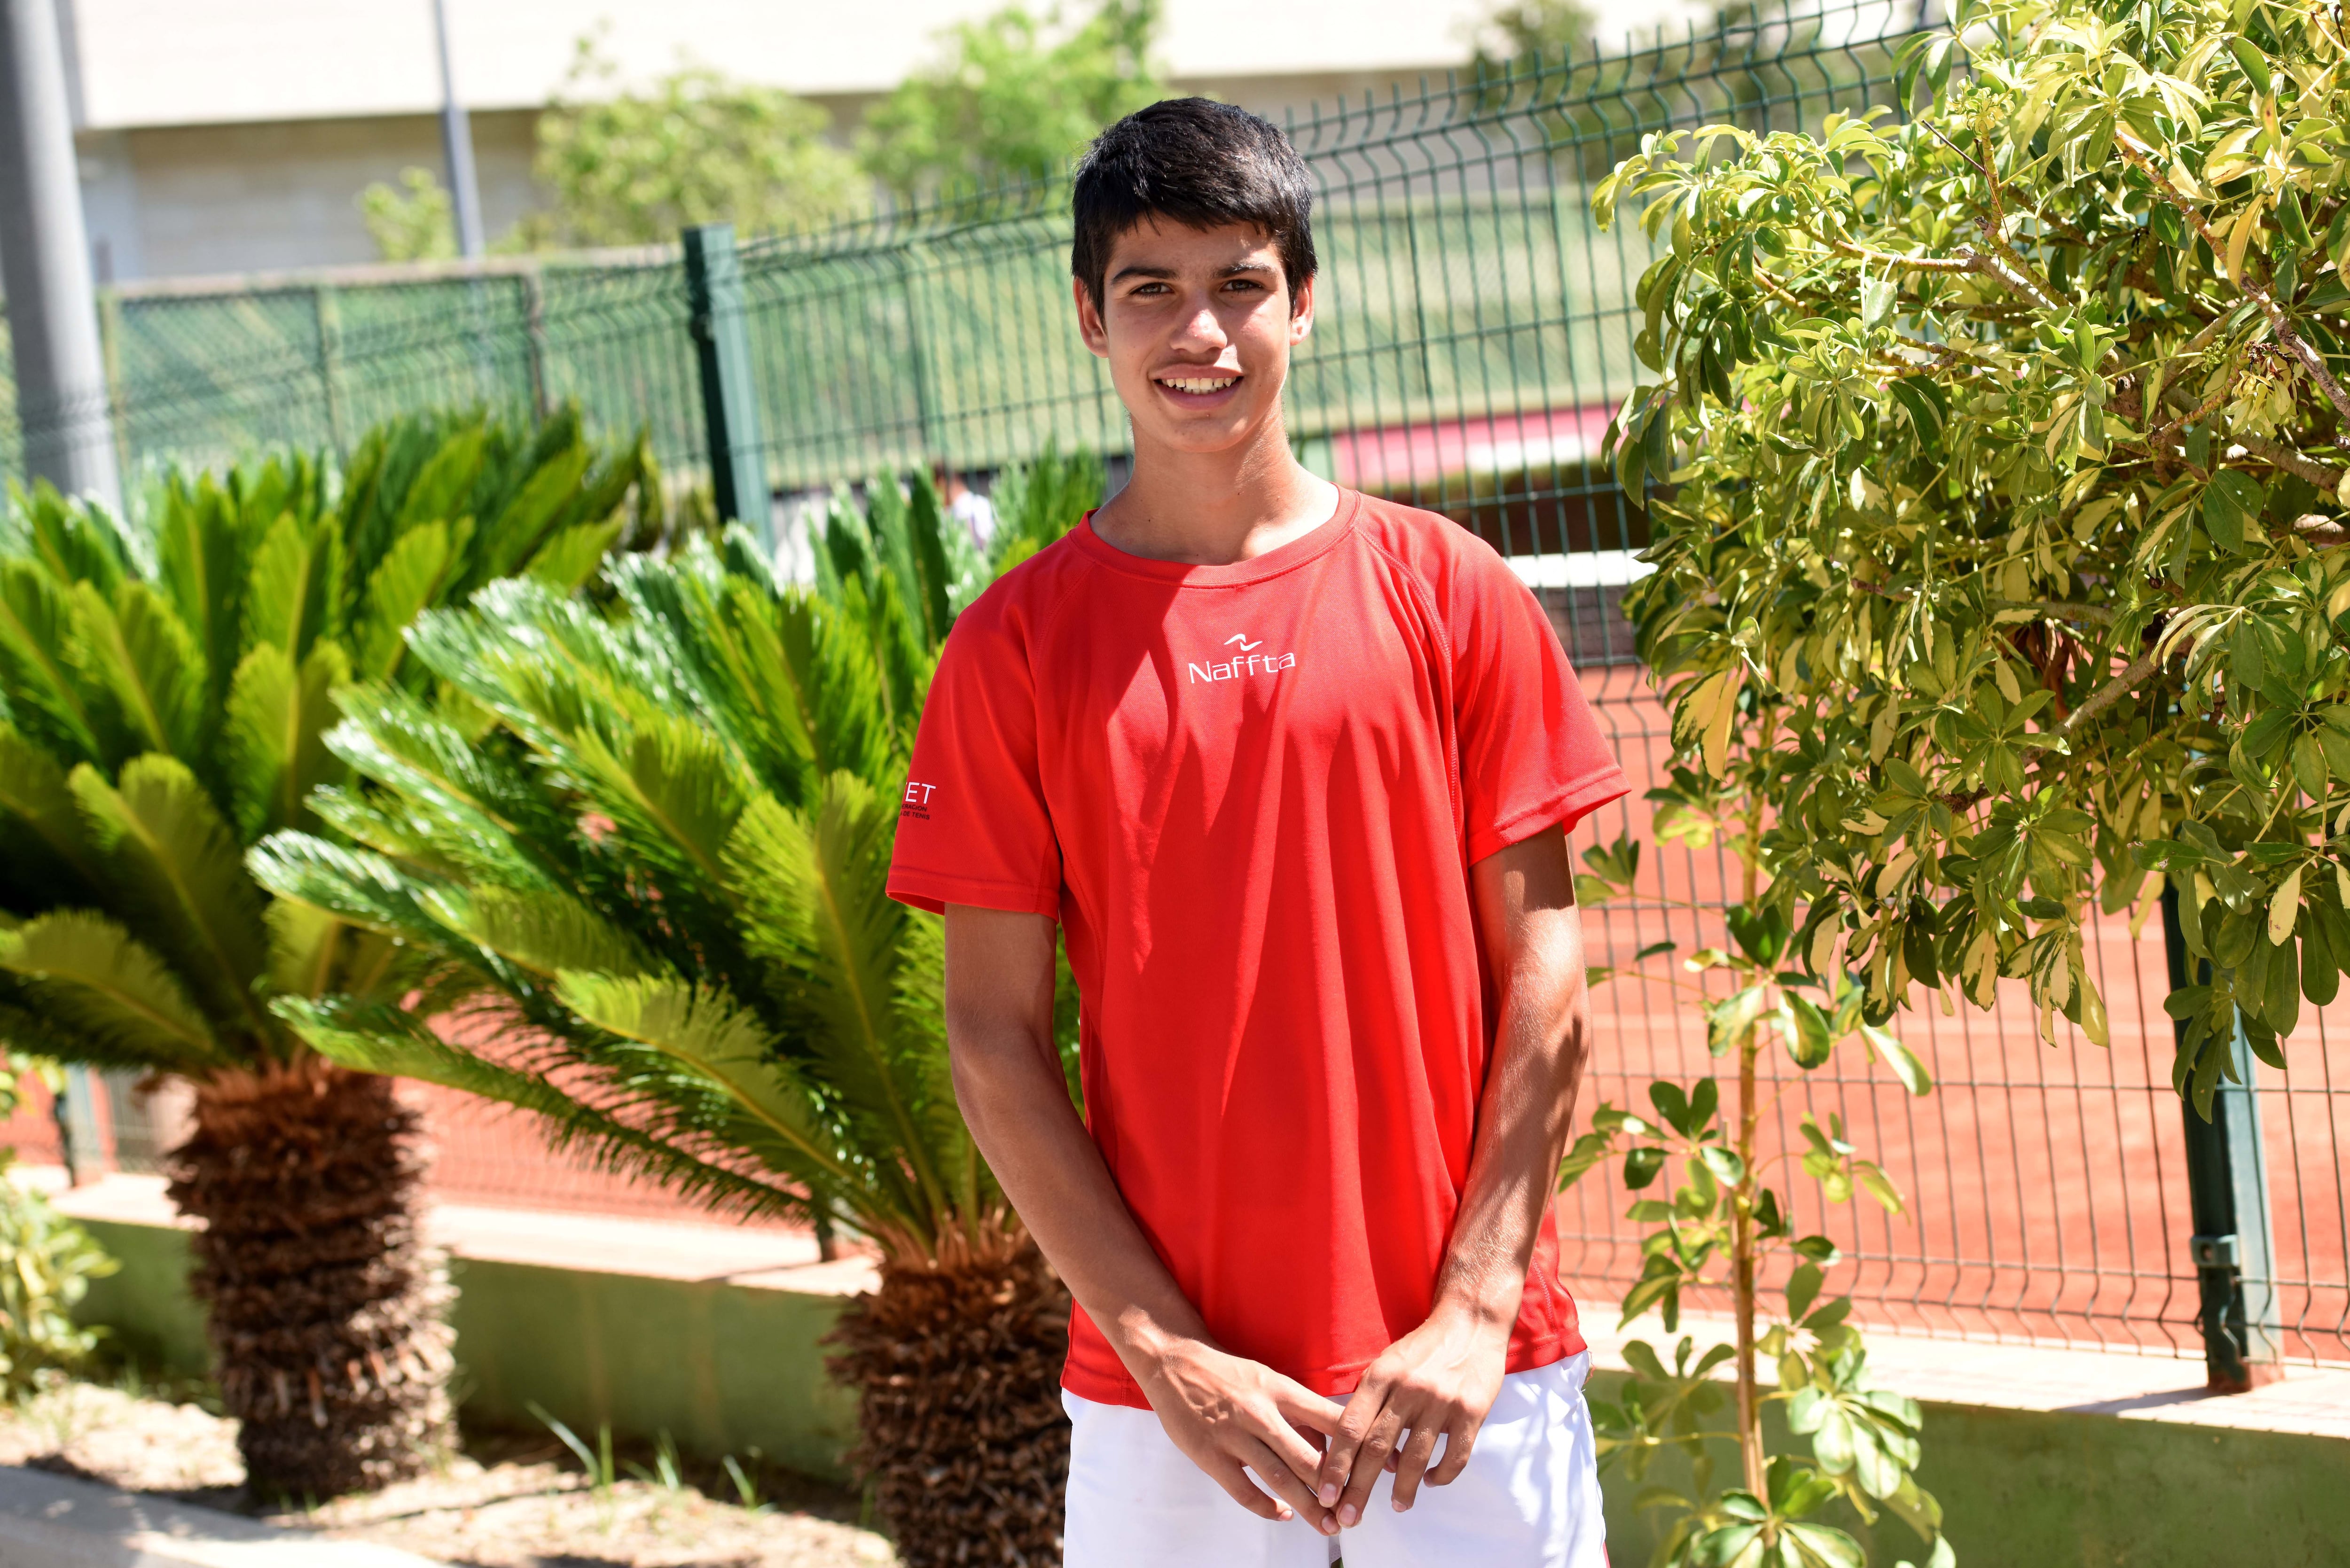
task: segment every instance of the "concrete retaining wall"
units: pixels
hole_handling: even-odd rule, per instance
[[[688,1451],[712,1456],[753,1451],[811,1475],[844,1479],[841,1459],[855,1434],[855,1400],[824,1376],[822,1338],[838,1316],[842,1297],[460,1258],[452,1264],[460,1394],[466,1419],[507,1427],[535,1428],[534,1401],[591,1439],[598,1422],[648,1438],[665,1429]],[[210,1366],[201,1310],[187,1293],[188,1237],[173,1229],[93,1220],[86,1227],[123,1265],[119,1273],[94,1282],[78,1316],[107,1326],[142,1366],[182,1376],[203,1376]]]

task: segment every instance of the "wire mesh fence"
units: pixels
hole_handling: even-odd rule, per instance
[[[1588,217],[1589,183],[1654,130],[1731,120],[1756,130],[1814,129],[1825,112],[1891,105],[1892,50],[1928,18],[1911,0],[1866,0],[1631,52],[1388,93],[1295,118],[1288,129],[1317,182],[1318,323],[1295,362],[1286,400],[1300,459],[1334,480],[1439,511],[1493,543],[1541,594],[1638,783],[1659,783],[1669,740],[1616,606],[1647,533],[1596,462],[1610,412],[1638,379],[1633,284],[1652,257],[1636,222],[1600,234]],[[1936,1093],[1919,1101],[1850,1063],[1773,1084],[1780,1137],[1807,1107],[1837,1111],[1911,1197],[1908,1220],[1801,1202],[1856,1262],[1848,1275],[1862,1318],[1925,1332],[2200,1353],[2178,1102],[2170,1090],[2160,937],[2108,922],[2095,933],[2114,1044],[2042,1046],[2024,1008],[1903,1014],[1899,1030],[1936,1073]],[[124,292],[109,307],[116,440],[129,472],[287,444],[341,450],[388,412],[457,401],[541,410],[571,399],[602,436],[644,436],[674,476],[709,474],[691,286],[677,251],[380,281],[323,278],[242,290]],[[1041,187],[908,212],[817,234],[753,240],[738,252],[764,469],[779,519],[834,485],[941,463],[977,482],[1053,444],[1118,456],[1129,440],[1108,376],[1077,339],[1069,307],[1066,190]],[[2262,1082],[2286,1350],[2297,1358],[2350,1359],[2342,1172],[2350,1099],[2350,1010],[2319,1012],[2291,1044],[2293,1075]],[[515,1204],[659,1211],[659,1195],[617,1191],[530,1150],[505,1119],[435,1099],[445,1195]],[[1702,1023],[1651,984],[1621,979],[1596,994],[1600,1045],[1588,1098],[1634,1102],[1648,1076],[1704,1071]],[[1650,886],[1591,917],[1594,961],[1617,964],[1659,936],[1713,941],[1724,873],[1718,856],[1676,848],[1650,855]],[[1586,1179],[1563,1210],[1568,1282],[1595,1302],[1620,1297],[1639,1264],[1613,1174]],[[1648,808],[1635,796],[1584,831],[1644,833]]]

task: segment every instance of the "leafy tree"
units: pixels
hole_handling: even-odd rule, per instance
[[[467,609],[425,615],[410,636],[413,657],[494,725],[483,733],[391,685],[357,686],[328,743],[354,776],[313,798],[331,833],[280,833],[255,852],[255,874],[282,898],[405,946],[423,968],[424,1008],[364,992],[280,1000],[279,1010],[318,1050],[357,1070],[424,1078],[536,1111],[557,1139],[725,1209],[837,1222],[879,1247],[882,1284],[843,1317],[839,1371],[862,1392],[862,1464],[909,1563],[1049,1561],[1055,1546],[1066,1438],[1056,1393],[1067,1300],[977,1155],[954,1101],[943,1033],[941,925],[886,898],[886,877],[912,730],[949,615],[943,535],[958,534],[919,474],[909,496],[879,481],[870,516],[842,500],[825,535],[821,591],[784,589],[743,532],[695,541],[666,561],[630,556],[608,571],[605,610],[524,578],[492,585]]]
[[[1583,56],[1596,31],[1596,12],[1584,0],[1502,0],[1478,20],[1471,30],[1471,73],[1480,78],[1501,76],[1518,61]]]
[[[430,170],[411,166],[401,172],[398,184],[377,181],[364,189],[358,200],[364,225],[381,259],[388,262],[452,259],[458,254],[452,197]]]
[[[683,226],[723,220],[749,234],[799,232],[858,214],[868,202],[855,159],[826,139],[831,124],[826,110],[784,91],[735,81],[706,67],[681,67],[641,91],[615,91],[619,67],[600,55],[593,36],[581,39],[566,85],[539,117],[534,171],[547,204],[525,221],[519,238],[529,249],[670,243]]]
[[[1596,195],[1600,213],[1638,193],[1664,254],[1641,283],[1641,357],[1660,377],[1627,399],[1614,457],[1628,493],[1655,483],[1656,575],[1634,592],[1643,649],[1673,689],[1677,725],[1719,772],[1731,734],[1772,712],[1791,769],[1768,836],[1782,906],[1801,915],[1794,952],[1814,974],[1865,974],[1866,1018],[1882,1023],[1921,985],[1988,1005],[2002,977],[2024,981],[2048,1039],[2060,1015],[2103,1044],[2106,1010],[2084,961],[2083,930],[2098,909],[2146,919],[2164,872],[2180,898],[2185,943],[2210,968],[2167,1003],[2183,1029],[2175,1079],[2207,1115],[2241,1018],[2251,1050],[2277,1068],[2303,1003],[2331,1001],[2350,955],[2350,578],[2345,265],[2350,265],[2350,55],[2334,9],[2261,0],[1970,0],[1903,52],[1901,88],[1925,99],[1912,121],[1832,115],[1818,138],[1716,129],[1655,138]]]
[[[172,1197],[197,1220],[195,1292],[207,1302],[220,1383],[254,1486],[264,1493],[324,1496],[414,1474],[451,1436],[444,1282],[421,1250],[412,1118],[383,1080],[331,1065],[271,1012],[272,998],[331,992],[396,1001],[416,983],[411,957],[381,934],[266,896],[244,870],[244,848],[274,830],[319,826],[308,793],[347,772],[322,742],[338,688],[356,678],[422,703],[432,682],[401,638],[411,616],[517,571],[557,595],[585,579],[629,524],[624,504],[644,473],[637,455],[600,456],[568,413],[533,434],[478,416],[408,419],[368,434],[337,487],[317,460],[277,458],[213,478],[170,474],[149,502],[144,529],[42,489],[17,495],[0,538],[0,1042],[61,1061],[178,1073],[194,1084],[194,1131],[171,1158]]]
[[[1159,0],[1101,0],[1097,9],[1075,26],[1060,26],[1056,12],[1042,19],[1018,5],[942,31],[941,58],[910,77],[868,113],[858,137],[859,157],[871,175],[906,202],[940,191],[983,187],[1007,182],[1047,182],[1060,175],[1104,126],[1163,97],[1163,86],[1149,58],[1160,18]]]

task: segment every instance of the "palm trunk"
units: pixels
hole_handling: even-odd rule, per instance
[[[1058,1378],[1066,1345],[1067,1294],[1027,1234],[1014,1220],[974,1245],[956,1238],[933,1259],[893,1258],[884,1262],[879,1290],[851,1302],[832,1337],[845,1350],[830,1363],[834,1375],[860,1393],[861,1438],[850,1461],[866,1479],[908,1568],[940,1568],[946,1564],[1003,1564],[1041,1568],[1058,1563],[1070,1431],[1059,1401]]]
[[[452,1365],[446,1271],[422,1243],[418,1189],[425,1164],[414,1112],[397,1103],[390,1082],[307,1057],[295,1064],[222,1073],[197,1086],[194,1132],[171,1158],[172,1198],[204,1227],[195,1235],[194,1292],[206,1304],[224,1403],[241,1424],[239,1441],[251,1487],[263,1496],[322,1499],[414,1476],[454,1443],[454,1425],[446,1386]]]

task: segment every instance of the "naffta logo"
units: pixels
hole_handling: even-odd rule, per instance
[[[1252,640],[1243,632],[1225,639],[1224,647],[1231,651],[1229,659],[1211,658],[1208,662],[1187,662],[1190,682],[1212,682],[1251,676],[1272,675],[1296,665],[1295,652],[1277,655],[1253,651],[1263,646],[1262,640]]]

